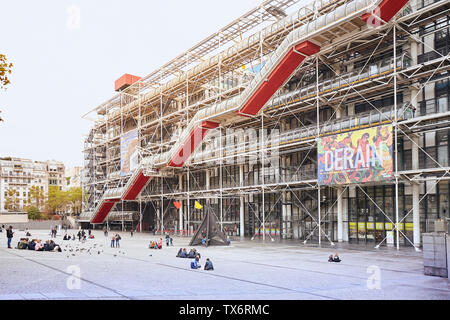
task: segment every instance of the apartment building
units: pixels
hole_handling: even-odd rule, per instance
[[[9,211],[5,206],[5,201],[8,190],[16,189],[16,196],[18,200],[18,207],[13,211],[22,211],[27,204],[29,196],[29,190],[32,186],[36,186],[42,190],[45,196],[48,194],[49,186],[57,186],[61,191],[65,184],[64,173],[65,167],[62,162],[52,160],[46,161],[35,161],[28,159],[9,157],[0,158],[0,211]]]

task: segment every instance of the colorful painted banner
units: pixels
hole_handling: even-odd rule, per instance
[[[320,185],[333,185],[387,181],[393,179],[393,134],[392,125],[383,125],[375,127],[339,134],[319,138],[318,143],[318,181]]]
[[[132,174],[133,170],[137,167],[139,159],[137,148],[138,142],[138,133],[137,129],[128,132],[121,136],[120,149],[121,147],[121,170],[120,175],[124,176]]]

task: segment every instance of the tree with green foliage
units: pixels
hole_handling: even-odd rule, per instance
[[[28,219],[33,220],[37,220],[41,219],[41,214],[38,208],[34,206],[28,206],[26,210],[28,215]]]
[[[82,188],[80,187],[71,187],[67,192],[67,196],[69,203],[70,208],[72,213],[77,213],[81,211],[82,201]]]
[[[50,213],[56,214],[58,211],[62,211],[67,204],[68,202],[68,197],[67,193],[61,190],[60,190],[58,186],[49,186],[47,205],[49,209]]]
[[[27,201],[28,204],[31,205],[35,206],[40,211],[44,203],[45,197],[44,191],[39,188],[41,187],[33,185],[29,189]]]
[[[20,201],[19,196],[17,190],[13,188],[10,188],[6,190],[5,203],[5,209],[11,212],[16,212],[20,210]]]

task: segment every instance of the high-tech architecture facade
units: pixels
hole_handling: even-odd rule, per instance
[[[293,239],[303,242],[351,242],[377,245],[420,246],[422,232],[432,231],[434,220],[449,216],[449,134],[450,1],[433,1],[355,0],[313,1],[302,8],[297,0],[268,0],[145,77],[126,75],[116,82],[116,95],[85,116],[95,120],[85,141],[83,179],[84,201],[80,222],[101,226],[105,225],[188,235],[198,228],[207,209],[212,208],[224,232],[232,236]]]

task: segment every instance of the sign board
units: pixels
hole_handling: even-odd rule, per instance
[[[393,132],[392,125],[384,125],[380,126],[343,133],[319,138],[317,155],[318,165],[318,180],[320,185],[338,185],[388,181],[393,179]]]

